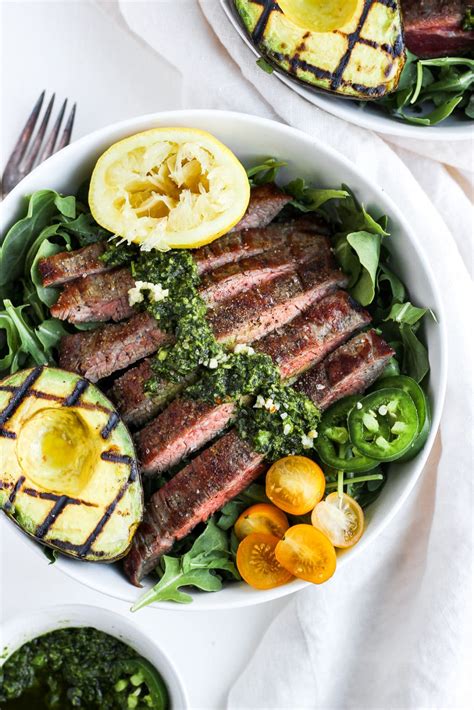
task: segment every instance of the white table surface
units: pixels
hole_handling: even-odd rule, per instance
[[[1,123],[0,162],[2,168],[24,122],[41,90],[56,91],[58,103],[66,97],[79,104],[73,137],[79,137],[99,127],[135,115],[180,107],[180,76],[139,40],[132,37],[106,11],[114,11],[113,1],[105,8],[86,0],[32,1],[0,0],[1,52],[0,61]],[[165,649],[181,674],[193,709],[211,710],[224,707],[227,690],[247,662],[269,623],[287,602],[284,600],[241,610],[208,613],[144,609],[132,616],[133,620]],[[78,585],[37,555],[3,524],[1,541],[1,589],[0,606],[3,620],[42,606],[76,603],[102,606],[129,616],[128,605]]]

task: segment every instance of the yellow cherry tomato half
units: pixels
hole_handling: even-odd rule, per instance
[[[238,539],[241,540],[253,533],[266,533],[281,538],[290,525],[284,512],[270,504],[262,503],[253,505],[243,512],[237,520],[234,527],[234,531]]]
[[[335,547],[346,548],[353,546],[360,538],[364,529],[364,513],[358,502],[344,492],[340,497],[336,491],[327,496],[325,500],[317,504],[313,511],[311,519],[313,526],[323,532],[331,541]]]
[[[265,533],[252,533],[244,538],[239,545],[236,557],[237,567],[244,581],[256,589],[270,589],[284,584],[292,580],[292,574],[283,567],[277,560],[275,556],[275,548],[280,541],[278,537]]]
[[[314,507],[323,497],[325,488],[325,477],[320,467],[310,459],[302,456],[287,456],[275,462],[270,468],[266,476],[266,493],[268,498],[279,508],[292,515],[302,515],[311,511]]]
[[[311,525],[299,524],[289,528],[282,539],[275,548],[275,556],[279,563],[296,577],[317,584],[325,582],[334,574],[336,567],[336,553],[333,544],[322,532]]]

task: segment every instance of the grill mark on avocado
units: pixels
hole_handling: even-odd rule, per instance
[[[0,427],[0,437],[8,438],[11,439],[15,439],[17,438],[16,433]]]
[[[372,5],[372,0],[364,0],[364,7],[355,31],[347,36],[348,42],[348,47],[341,59],[338,66],[333,73],[333,77],[331,83],[331,89],[336,90],[340,87],[343,80],[343,74],[351,58],[354,47],[360,39],[360,35]]]
[[[82,379],[78,381],[70,395],[63,400],[63,406],[70,407],[74,405],[79,399],[83,393],[89,386],[89,380]]]
[[[385,43],[381,45],[377,42],[360,36],[372,6],[371,0],[365,0],[363,9],[356,30],[349,36],[337,29],[333,31],[348,39],[348,48],[334,72],[322,69],[303,60],[299,56],[299,51],[303,51],[300,44],[296,49],[296,54],[292,56],[276,52],[269,52],[264,47],[261,52],[270,59],[274,58],[279,61],[286,60],[289,66],[287,71],[303,84],[307,84],[297,77],[296,70],[300,69],[312,73],[317,79],[327,79],[331,81],[330,88],[336,90],[342,86],[350,87],[368,97],[375,98],[384,94],[386,88],[382,85],[371,87],[349,81],[343,79],[343,74],[351,58],[354,47],[359,43],[385,52],[395,59],[403,53],[403,39],[402,34],[398,35],[393,48]],[[265,7],[251,35],[252,40],[259,46],[272,11],[282,12],[278,4],[270,0],[252,0],[255,4]],[[394,11],[398,10],[395,0],[375,0],[377,4],[383,5]],[[305,32],[304,39],[310,36],[311,32]]]
[[[20,476],[17,480],[10,495],[8,499],[5,503],[3,507],[4,511],[8,512],[12,507],[17,494],[25,480],[25,476]]]
[[[270,16],[273,11],[281,12],[281,10],[276,2],[273,2],[273,0],[263,0],[263,2],[257,2],[257,4],[262,5],[264,8],[252,34],[252,39],[257,43],[259,43],[264,33],[268,20]]]
[[[107,422],[101,430],[100,434],[103,439],[107,439],[119,423],[120,419],[117,413],[112,411]]]
[[[30,488],[26,487],[22,489],[22,493],[33,497],[47,500],[56,501],[63,497],[68,497],[68,503],[74,505],[82,505],[90,507],[97,507],[97,504],[78,498],[73,498],[53,493],[52,492],[40,491]]]
[[[43,370],[43,366],[39,366],[32,371],[18,388],[3,411],[0,414],[0,425],[4,425],[13,415],[21,404],[26,396],[28,396],[28,391],[31,386],[40,376]]]
[[[35,533],[35,537],[39,539],[43,538],[50,528],[55,522],[57,518],[63,511],[69,503],[70,499],[65,495],[60,496],[43,521],[37,528]]]
[[[48,540],[49,543],[66,551],[75,552],[78,557],[83,557],[89,553],[91,547],[103,530],[105,526],[114,512],[118,504],[125,494],[130,484],[135,481],[138,475],[138,469],[135,461],[129,457],[125,456],[116,456],[115,459],[121,459],[119,462],[112,459],[104,459],[120,463],[125,462],[129,463],[130,467],[130,474],[127,480],[121,487],[118,493],[114,499],[106,509],[103,515],[95,527],[86,540],[83,545],[77,545],[60,540]],[[101,551],[95,551],[93,555],[100,556],[106,554]]]
[[[25,397],[34,397],[38,399],[43,399],[56,402],[63,403],[65,399],[61,396],[37,390],[34,388],[30,388]],[[81,401],[77,406],[77,408],[82,408],[88,410],[95,410],[109,414],[112,408],[95,403]],[[18,387],[9,385],[0,385],[0,391],[13,392],[13,393],[18,391]]]

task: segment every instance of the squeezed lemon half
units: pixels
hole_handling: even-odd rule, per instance
[[[89,203],[93,217],[100,225],[129,242],[138,243],[142,250],[178,248],[194,248],[208,243],[229,231],[241,218],[247,209],[250,196],[250,186],[244,167],[230,150],[212,135],[202,130],[178,127],[153,129],[136,134],[113,144],[98,160],[92,174],[89,193]]]

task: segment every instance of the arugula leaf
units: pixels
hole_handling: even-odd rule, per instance
[[[419,321],[426,313],[430,313],[435,320],[436,319],[431,309],[415,307],[409,302],[404,303],[394,303],[386,319],[384,320],[391,320],[400,323],[404,323],[409,325],[413,325]]]
[[[217,526],[226,531],[232,528],[240,514],[248,507],[257,503],[268,503],[269,501],[266,495],[264,486],[257,484],[252,484],[235,498],[224,505],[219,514],[217,521]]]
[[[193,586],[204,591],[219,591],[222,587],[222,583],[218,576],[206,569],[199,569],[186,573],[183,570],[180,560],[169,556],[163,556],[164,568],[164,572],[159,582],[147,592],[139,598],[137,602],[131,607],[131,611],[134,612],[152,603],[159,601],[171,601],[179,603],[188,603],[192,602],[192,595],[180,591],[180,588],[186,586]]]
[[[462,24],[462,29],[466,31],[470,31],[474,30],[474,7],[468,6],[466,9]]]
[[[49,565],[51,565],[55,563],[59,556],[59,551],[45,546],[42,546],[42,551],[45,556],[49,561]]]
[[[251,186],[257,186],[269,183],[274,182],[281,167],[285,167],[288,163],[285,161],[280,161],[272,157],[270,157],[261,163],[247,170],[247,174]]]
[[[351,290],[352,295],[364,306],[369,304],[374,300],[376,283],[380,254],[381,236],[367,231],[351,232],[346,237],[347,243],[351,246],[357,256],[361,267],[361,271],[357,281]]]
[[[260,57],[256,62],[257,66],[268,74],[272,74],[274,70],[271,64],[262,57]]]
[[[400,334],[403,345],[403,350],[402,371],[410,376],[418,382],[421,382],[429,371],[429,358],[426,348],[417,337],[415,330],[406,323],[400,324]]]
[[[64,229],[70,234],[75,237],[81,247],[94,243],[101,240],[109,240],[113,235],[99,225],[97,223],[89,212],[83,212],[77,216],[74,220],[68,222],[64,225]]]
[[[317,211],[323,205],[330,200],[337,199],[345,199],[350,194],[345,190],[315,188],[308,185],[303,178],[297,178],[286,185],[284,191],[295,199],[290,204],[304,212]]]
[[[23,311],[26,307],[24,304],[15,308],[9,299],[4,299],[5,312],[10,318],[13,325],[16,329],[20,342],[19,350],[33,359],[34,363],[40,365],[44,365],[48,364],[49,360],[45,354],[41,344],[34,330],[27,322],[23,315]]]
[[[233,561],[233,554],[230,548],[227,534],[216,525],[215,521],[211,518],[206,524],[204,531],[195,540],[190,550],[179,557],[166,556],[162,557],[162,568],[157,570],[161,577],[158,583],[138,599],[131,610],[135,611],[151,603],[158,601],[172,601],[180,603],[189,603],[193,600],[190,594],[180,591],[182,587],[192,586],[205,591],[219,591],[222,587],[222,578],[215,570],[228,573],[236,579],[241,579]]]
[[[34,193],[29,199],[27,215],[15,223],[6,234],[2,242],[0,252],[0,290],[4,290],[6,285],[12,283],[23,275],[25,261],[28,251],[35,240],[44,228],[64,218],[75,218],[75,197],[64,197],[51,190],[42,190]]]

